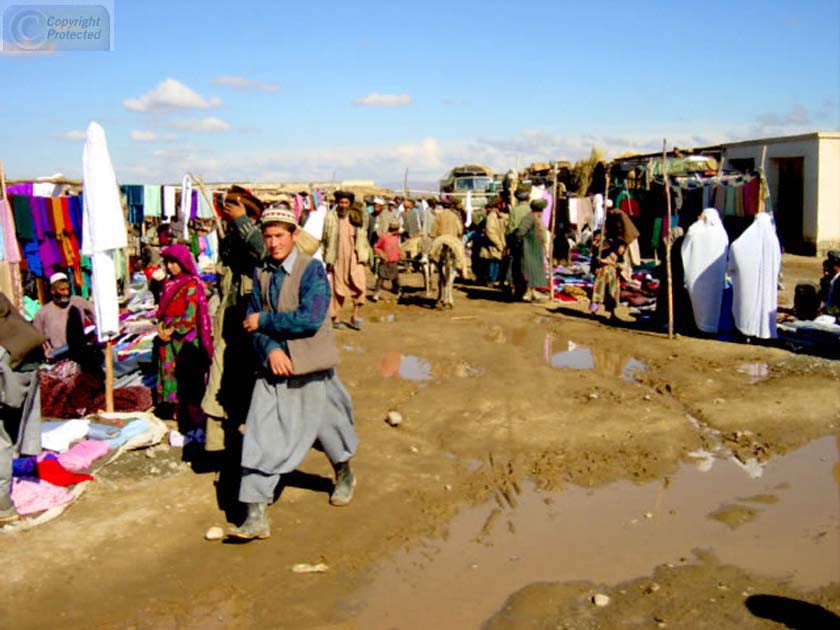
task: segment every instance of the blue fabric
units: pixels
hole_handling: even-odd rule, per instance
[[[274,311],[270,305],[263,306],[259,278],[259,268],[255,273],[251,303],[248,309],[248,314],[259,313],[259,330],[251,334],[254,346],[262,364],[267,365],[267,358],[271,351],[277,348],[287,352],[286,340],[290,338],[311,336],[319,329],[327,315],[331,296],[331,291],[327,277],[323,267],[319,261],[312,259],[302,273],[298,308],[294,311],[279,313]],[[283,283],[290,272],[297,257],[298,252],[294,251],[281,266],[269,261],[265,266],[272,271],[268,292],[270,304],[276,308]]]
[[[22,253],[27,262],[29,269],[34,275],[42,277],[44,276],[43,266],[41,262],[38,244],[37,240],[36,240],[22,242]]]
[[[117,437],[105,440],[110,445],[112,449],[118,448],[127,442],[131,438],[145,433],[150,427],[149,422],[144,419],[134,419],[121,429],[120,433]]]
[[[13,459],[12,472],[13,477],[37,477],[37,458],[33,456],[28,457],[24,457]]]
[[[126,197],[126,202],[128,209],[127,222],[134,224],[139,224],[143,222],[144,218],[144,185],[121,185],[120,189]]]
[[[121,432],[121,428],[115,426],[92,423],[89,426],[89,430],[87,436],[89,439],[98,440],[105,440],[117,437]]]

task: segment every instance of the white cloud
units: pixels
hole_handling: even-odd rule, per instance
[[[354,100],[353,104],[358,106],[375,107],[399,107],[411,105],[414,101],[413,97],[408,94],[385,94],[373,92],[365,96]]]
[[[153,131],[147,130],[133,130],[130,134],[131,141],[140,142],[172,141],[176,139],[176,136],[169,134],[159,134]]]
[[[86,141],[86,132],[83,130],[70,130],[57,134],[56,137],[63,140],[74,141]]]
[[[174,128],[196,132],[224,132],[229,131],[233,128],[231,124],[217,117],[210,116],[199,119],[184,119],[176,120],[171,123]]]
[[[334,172],[337,179],[372,179],[378,183],[400,186],[405,169],[409,169],[409,187],[435,191],[439,179],[454,165],[481,162],[497,172],[504,172],[519,163],[521,169],[535,161],[576,160],[588,155],[594,145],[605,150],[607,157],[613,157],[628,151],[647,153],[661,150],[662,138],[658,134],[618,136],[583,134],[570,136],[539,130],[530,129],[511,136],[450,140],[428,137],[411,142],[376,145],[354,145],[319,147],[299,147],[281,150],[218,151],[206,146],[175,146],[154,151],[148,161],[154,165],[156,176],[145,180],[151,183],[173,181],[185,172],[192,172],[208,181],[331,181]],[[668,145],[686,148],[725,141],[730,138],[714,131],[701,138],[692,135],[693,129],[669,129]]]
[[[260,81],[239,76],[223,75],[210,80],[213,84],[226,86],[241,91],[257,91],[273,93],[278,92],[280,88],[279,84]]]
[[[184,84],[172,78],[167,78],[150,91],[136,98],[131,98],[123,100],[123,107],[128,110],[142,112],[162,112],[186,109],[209,109],[221,106],[222,101],[215,97],[206,99]]]

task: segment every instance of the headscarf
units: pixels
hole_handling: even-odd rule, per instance
[[[744,335],[762,338],[777,338],[776,321],[778,301],[778,278],[781,262],[781,248],[770,215],[766,213],[758,213],[750,226],[731,244],[729,258],[729,268],[733,284],[733,315],[736,327]]]
[[[728,237],[716,209],[708,207],[690,227],[684,239],[681,249],[681,253],[684,266],[686,286],[690,297],[696,325],[703,332],[718,333],[721,307],[727,264]]]
[[[211,359],[213,355],[212,324],[204,288],[194,261],[188,248],[180,244],[175,244],[168,247],[161,252],[161,257],[177,262],[182,269],[182,273],[176,277],[167,279],[164,284],[158,310],[158,318],[162,319],[165,312],[177,294],[190,282],[195,282],[198,286],[197,294],[198,298],[197,327],[201,345]]]

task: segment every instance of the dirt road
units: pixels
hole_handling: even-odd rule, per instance
[[[840,363],[765,347],[659,335],[595,321],[569,308],[500,302],[492,292],[458,293],[454,311],[427,309],[420,299],[366,306],[364,331],[339,331],[342,362],[338,372],[353,397],[361,446],[355,461],[359,482],[354,503],[345,509],[329,506],[330,468],[322,453],[312,452],[269,512],[274,534],[269,540],[239,546],[203,540],[205,530],[226,520],[217,506],[213,471],[197,475],[134,452],[107,470],[61,518],[31,531],[0,537],[4,566],[0,626],[6,628],[428,628],[493,627],[628,628],[778,628],[772,614],[835,623],[840,609],[840,535],[838,531]],[[294,574],[290,567],[299,562],[328,564],[326,574]],[[398,429],[383,422],[391,408],[405,417]],[[610,597],[603,608],[591,602],[595,593]]]

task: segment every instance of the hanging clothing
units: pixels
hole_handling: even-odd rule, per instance
[[[689,229],[682,244],[681,251],[685,273],[686,286],[691,300],[696,326],[703,332],[714,333],[718,332],[727,263],[728,237],[717,211],[708,207]]]
[[[116,250],[127,247],[127,236],[116,178],[107,145],[104,129],[97,122],[91,122],[87,130],[87,136],[83,154],[83,175],[84,187],[83,210],[83,234],[82,253],[92,257],[94,278],[93,287],[98,337],[103,342],[119,333],[119,310],[117,300],[115,257]]]
[[[593,224],[593,229],[598,229],[602,227],[606,218],[604,204],[604,199],[602,194],[598,193],[592,198],[594,223]]]
[[[124,185],[119,188],[125,196],[128,209],[128,215],[127,219],[129,223],[136,224],[142,224],[144,220],[144,191],[145,187],[142,185]]]
[[[161,186],[157,185],[143,185],[143,211],[144,217],[160,218],[162,215],[162,197]]]
[[[203,194],[197,194],[197,201],[198,207],[196,217],[200,219],[214,219],[216,216],[215,212]]]
[[[11,263],[19,263],[21,260],[21,252],[17,241],[15,221],[10,207],[5,200],[0,198],[0,231],[2,231],[2,239],[3,243],[2,252],[2,260]]]
[[[746,216],[754,216],[758,213],[759,207],[759,197],[761,184],[759,178],[755,177],[748,181],[744,185],[744,212]]]
[[[52,199],[41,197],[31,197],[32,216],[38,241],[38,249],[45,276],[48,276],[66,267],[61,258],[55,234],[51,225],[48,209],[48,204],[51,212],[52,204]]]
[[[167,221],[171,221],[175,218],[176,212],[176,187],[167,185],[162,187],[163,201],[163,216]]]
[[[778,279],[781,263],[781,248],[771,217],[766,212],[757,215],[752,224],[731,245],[729,255],[729,272],[732,278],[733,288],[733,315],[736,327],[744,335],[766,339],[777,337],[776,326],[778,295]]]

